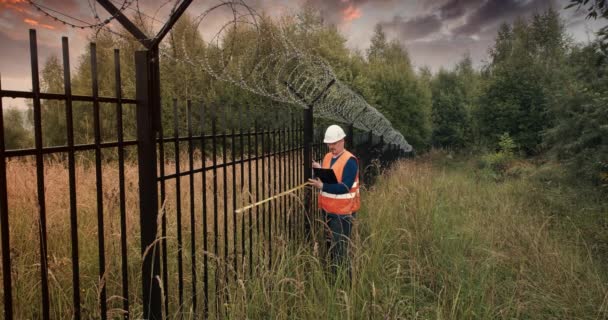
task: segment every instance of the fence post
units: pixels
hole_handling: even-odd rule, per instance
[[[312,145],[314,137],[313,108],[311,103],[308,108],[304,110],[304,135],[303,139],[304,147],[304,180],[308,182],[308,178],[312,178]],[[309,240],[311,235],[312,207],[312,190],[308,187],[305,192],[305,197],[304,201],[306,218],[304,223],[305,235],[306,239]]]
[[[158,65],[158,55],[153,51],[137,51],[135,55],[136,77],[137,119],[139,187],[141,241],[142,263],[143,319],[162,319],[160,283],[156,277],[160,278],[160,242],[156,242],[157,236],[158,201],[156,140],[158,115],[159,109],[155,110],[160,104],[158,94],[158,83],[155,78]]]
[[[8,196],[6,167],[4,126],[2,97],[0,99],[0,183],[0,221],[2,253],[3,287],[4,319],[13,319],[12,290],[12,282],[11,277],[12,273],[11,264],[11,256],[9,230]],[[0,81],[0,91],[2,88],[0,79]]]

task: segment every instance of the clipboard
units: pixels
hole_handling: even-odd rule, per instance
[[[323,183],[331,184],[335,184],[338,183],[337,179],[333,170],[334,169],[320,168],[313,168],[315,178],[319,178]]]

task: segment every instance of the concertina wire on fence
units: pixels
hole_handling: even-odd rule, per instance
[[[230,83],[253,93],[281,102],[306,108],[313,106],[314,116],[353,125],[357,129],[368,131],[383,138],[386,143],[396,145],[405,152],[409,152],[413,149],[400,132],[392,127],[391,122],[359,95],[338,79],[331,66],[322,57],[307,52],[289,40],[287,27],[283,24],[279,23],[277,28],[261,26],[262,17],[242,0],[222,1],[194,18],[197,27],[215,10],[228,8],[232,13],[232,18],[225,22],[210,40],[205,42],[207,48],[202,54],[191,57],[179,58],[166,53],[161,56],[165,58],[186,63],[195,68],[199,68],[218,80]],[[235,35],[238,30],[243,30],[249,39],[253,38],[253,52],[235,53],[238,40],[229,38]]]

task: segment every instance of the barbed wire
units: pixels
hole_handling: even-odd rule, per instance
[[[402,134],[393,128],[391,122],[381,113],[347,85],[339,80],[329,63],[322,58],[295,44],[289,37],[295,33],[285,23],[277,22],[274,27],[265,22],[264,18],[242,0],[222,1],[194,17],[193,21],[197,29],[209,15],[216,11],[228,9],[231,16],[208,41],[203,40],[206,46],[199,55],[178,57],[162,51],[162,56],[175,62],[181,62],[202,70],[214,78],[275,101],[307,108],[312,104],[315,117],[351,124],[360,130],[371,131],[376,135],[383,137],[385,142],[397,145],[408,153],[412,148]],[[181,43],[184,48],[189,44]],[[186,39],[181,40],[185,42],[191,42]],[[249,44],[248,48],[242,49]]]
[[[90,8],[97,22],[95,23],[91,23],[59,11],[31,0],[26,1],[37,10],[46,16],[56,21],[73,28],[82,29],[94,29],[98,30],[108,25],[111,21],[115,19],[118,13],[122,12],[132,4],[134,0],[124,0],[121,6],[116,13],[110,16],[102,21],[97,14],[96,8],[89,3]],[[60,16],[82,23],[83,24],[76,24],[59,17]]]
[[[161,50],[162,57],[177,62],[184,63],[201,70],[217,80],[232,84],[253,93],[281,103],[307,108],[313,106],[314,116],[334,121],[351,124],[361,130],[370,131],[383,138],[385,142],[397,145],[407,153],[413,149],[400,132],[394,129],[391,123],[386,117],[346,84],[338,79],[330,64],[318,55],[313,54],[303,46],[294,43],[298,35],[289,24],[282,21],[270,23],[243,0],[217,0],[219,1],[192,19],[196,29],[212,14],[227,9],[230,16],[224,23],[220,23],[218,31],[207,41],[203,40],[206,46],[200,55],[177,57]],[[91,28],[99,33],[102,29],[125,38],[125,36],[109,28],[108,24],[120,13],[128,9],[134,11],[142,21],[146,17],[155,21],[160,7],[152,17],[144,13],[139,6],[139,0],[123,0],[118,12],[103,20],[99,18],[96,7],[89,2],[89,7],[96,22],[90,23],[37,3],[32,0],[27,0],[31,5],[46,15],[63,24],[82,29]],[[181,39],[184,43],[172,43],[176,45],[188,46],[186,39]],[[76,24],[56,15],[82,23]],[[175,0],[172,13],[180,1]],[[162,6],[174,1],[167,0]]]

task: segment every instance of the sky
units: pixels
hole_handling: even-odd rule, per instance
[[[608,22],[604,21],[586,20],[584,11],[572,9],[564,10],[569,0],[243,0],[256,10],[275,16],[295,12],[305,4],[319,9],[326,22],[336,25],[346,38],[348,47],[363,51],[368,47],[376,25],[380,24],[386,32],[388,37],[400,41],[408,51],[415,67],[429,66],[433,71],[454,66],[465,54],[469,54],[476,66],[481,66],[487,58],[487,50],[493,44],[497,29],[503,23],[510,23],[519,17],[528,17],[537,12],[541,12],[551,7],[559,11],[568,32],[574,41],[585,42],[594,38],[594,33]],[[18,90],[31,90],[31,76],[28,37],[28,29],[37,28],[38,43],[41,66],[50,55],[61,55],[61,36],[69,36],[72,62],[84,51],[92,33],[91,29],[73,28],[53,19],[31,5],[28,0],[0,0],[0,75],[3,89]],[[49,13],[74,24],[95,23],[94,12],[102,19],[109,17],[106,11],[92,0],[32,0]],[[169,11],[175,4],[175,0],[127,0],[132,4],[124,11],[129,15],[135,14],[137,5],[145,15],[155,18],[154,29],[158,30],[167,18]],[[201,25],[201,32],[207,37],[232,15],[226,9],[210,12]],[[217,0],[194,0],[187,12],[196,17],[220,1]],[[126,0],[110,0],[119,6]],[[77,20],[61,16],[57,12],[64,13]],[[115,21],[108,26],[115,28]]]

